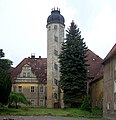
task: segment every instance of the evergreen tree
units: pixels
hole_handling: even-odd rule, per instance
[[[2,49],[0,49],[0,103],[3,104],[7,104],[9,95],[11,91],[11,87],[12,85],[11,80],[11,76],[9,70],[12,64],[12,61],[11,61],[7,59],[2,59],[3,56],[4,58],[4,53]]]
[[[70,107],[77,107],[77,105],[81,105],[82,103],[83,96],[86,95],[86,87],[87,73],[86,56],[87,48],[85,42],[83,42],[83,38],[81,38],[81,33],[77,27],[77,26],[72,20],[71,26],[66,30],[67,34],[66,35],[66,39],[63,44],[62,47],[61,54],[59,56],[60,68],[61,76],[60,81],[61,79],[61,88],[63,89],[64,95],[64,103],[68,105]]]

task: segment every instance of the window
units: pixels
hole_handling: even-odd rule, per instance
[[[49,26],[48,29],[49,31],[51,28],[51,26]]]
[[[59,81],[56,79],[54,79],[54,84],[58,86],[59,85]]]
[[[54,93],[54,98],[57,99],[57,93]]]
[[[24,77],[26,77],[26,73],[24,71],[23,76]]]
[[[42,107],[44,106],[44,100],[40,99],[42,100],[39,100],[39,106]]]
[[[110,108],[110,103],[107,103],[107,110],[111,109]]]
[[[32,106],[35,105],[35,101],[33,100],[31,100]]]
[[[115,60],[115,71],[116,69],[116,58]]]
[[[114,104],[114,110],[116,110],[116,101]]]
[[[31,86],[31,92],[35,92],[35,87],[33,86]]]
[[[57,25],[54,25],[54,30],[57,30]]]
[[[54,36],[54,41],[58,42],[58,37],[56,36]]]
[[[18,86],[18,92],[22,92],[22,86]]]
[[[58,66],[55,62],[54,67],[55,68],[53,69],[58,70]]]
[[[43,86],[40,86],[39,92],[42,93],[43,93]]]
[[[30,72],[28,72],[27,75],[27,77],[30,77]]]
[[[114,82],[114,93],[116,93],[116,79]]]
[[[54,54],[57,56],[58,55],[58,51],[56,50],[54,50]]]

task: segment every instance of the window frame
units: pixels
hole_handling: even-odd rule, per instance
[[[54,92],[54,99],[58,99],[58,93]]]
[[[42,93],[44,93],[44,86],[40,86],[39,88],[39,92]]]
[[[33,107],[35,104],[35,100],[31,99],[30,101],[32,104]]]
[[[56,25],[54,25],[54,30],[57,30],[58,28],[58,26]]]
[[[18,92],[22,93],[23,91],[23,87],[22,86],[18,86]]]
[[[54,36],[54,41],[57,42],[58,42],[58,38],[55,34]]]
[[[54,63],[54,69],[57,70],[58,70],[58,64]]]
[[[114,80],[114,93],[116,93],[116,80]]]
[[[114,65],[115,63],[114,68],[115,66],[114,70],[116,71],[116,60],[115,58]]]
[[[26,72],[23,72],[23,77],[26,77]]]
[[[30,92],[33,93],[35,92],[35,86],[31,86],[30,88]]]
[[[39,105],[40,107],[44,107],[44,103],[45,105],[44,100],[45,99],[40,99],[39,101]]]
[[[58,50],[54,49],[54,53],[57,57],[58,55]]]
[[[27,77],[30,77],[31,76],[30,72],[27,72]]]

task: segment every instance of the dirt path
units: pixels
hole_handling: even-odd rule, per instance
[[[79,118],[65,117],[60,117],[46,116],[0,116],[0,120],[88,120],[90,119],[83,118]],[[90,120],[92,120],[91,118]],[[95,120],[94,118],[93,120]],[[100,120],[99,118],[98,120]],[[97,120],[97,119],[96,118],[96,120]]]

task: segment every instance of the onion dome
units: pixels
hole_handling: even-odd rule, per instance
[[[60,14],[60,9],[57,8],[57,10],[54,9],[56,8],[52,9],[51,13],[52,14],[48,16],[47,21],[47,25],[53,23],[60,23],[64,25],[65,20],[63,16]]]

